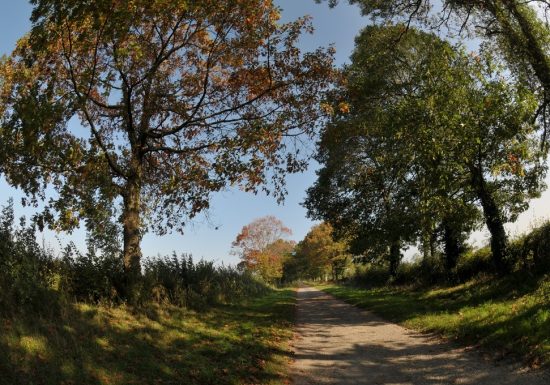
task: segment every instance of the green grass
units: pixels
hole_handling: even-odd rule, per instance
[[[123,307],[112,308],[82,304],[65,305],[58,316],[47,319],[20,316],[0,319],[0,384],[202,384],[278,384],[287,382],[286,367],[289,359],[288,342],[292,332],[291,323],[294,316],[295,296],[293,290],[279,290],[243,305],[216,307],[200,313],[170,306],[155,306],[137,311]]]
[[[472,281],[458,286],[423,289],[398,288],[392,287],[372,289],[362,289],[344,286],[320,286],[321,289],[352,304],[368,309],[387,319],[401,324],[409,328],[427,332],[434,332],[463,345],[476,345],[493,354],[494,359],[510,355],[524,360],[535,367],[550,365],[550,276],[537,279],[526,276],[517,276],[499,280],[491,279]]]

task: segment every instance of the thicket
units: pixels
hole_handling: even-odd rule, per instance
[[[2,209],[0,216],[0,310],[4,313],[10,312],[16,309],[15,305],[20,309],[52,309],[54,294],[52,290],[56,276],[56,266],[50,252],[45,248],[40,246],[36,240],[34,228],[26,225],[22,219],[20,226],[15,226],[13,208],[11,203]]]
[[[426,285],[446,283],[462,283],[483,275],[489,276],[497,274],[492,258],[490,246],[489,245],[476,249],[470,248],[460,255],[455,267],[450,271],[445,267],[445,255],[443,250],[437,252],[432,256],[416,258],[412,261],[405,261],[400,264],[396,277],[391,277],[386,261],[382,260],[375,262],[357,264],[354,273],[347,278],[349,282],[362,286],[382,286],[388,283],[407,285]],[[509,246],[510,252],[505,262],[510,274],[523,273],[533,277],[540,276],[550,273],[550,220],[530,232],[511,241]]]
[[[42,314],[56,312],[61,304],[70,301],[77,301],[110,305],[123,303],[124,273],[121,255],[114,253],[102,253],[90,246],[85,254],[80,252],[73,244],[69,244],[58,257],[51,249],[37,243],[35,226],[27,225],[23,219],[19,225],[15,224],[13,205],[11,201],[0,213],[0,311],[5,314],[24,311]],[[209,305],[236,303],[246,298],[265,294],[269,291],[269,287],[250,274],[239,270],[231,266],[217,266],[211,261],[194,261],[191,255],[171,256],[149,258],[144,265],[138,287],[138,294],[136,305],[142,305],[152,302],[192,308],[202,308]]]

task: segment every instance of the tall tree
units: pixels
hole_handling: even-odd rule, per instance
[[[424,60],[421,56],[413,57],[409,42],[403,44],[394,49],[387,45],[399,28],[373,28],[367,28],[356,39],[356,48],[352,56],[352,64],[343,70],[343,88],[334,95],[334,117],[322,133],[318,151],[317,160],[324,166],[319,170],[316,184],[309,189],[305,204],[311,217],[327,221],[333,225],[338,236],[350,239],[353,254],[363,254],[368,260],[382,257],[388,261],[391,274],[395,277],[401,258],[401,246],[417,238],[420,209],[414,192],[417,188],[411,167],[415,156],[412,146],[416,138],[403,128],[410,111],[401,110],[401,94],[414,91],[416,80],[409,69]],[[349,108],[341,109],[342,103],[349,103]]]
[[[35,202],[43,196],[46,186],[53,186],[58,194],[48,204],[38,220],[60,229],[73,229],[83,217],[95,228],[117,215],[123,229],[123,259],[129,287],[140,274],[141,236],[150,229],[162,234],[173,229],[182,230],[186,221],[208,206],[210,194],[231,185],[238,185],[250,192],[262,188],[280,198],[284,195],[284,174],[304,169],[306,161],[299,153],[299,135],[313,135],[320,114],[319,103],[322,92],[331,82],[332,49],[303,54],[295,47],[302,32],[312,30],[307,18],[284,24],[279,23],[279,9],[269,0],[189,1],[185,0],[85,1],[33,0],[32,31],[18,42],[16,50],[1,65],[0,110],[1,114],[0,151],[2,158],[1,171],[12,185],[22,188]]]
[[[349,4],[357,4],[363,14],[371,17],[376,20],[394,21],[398,20],[406,23],[406,26],[416,25],[436,31],[446,30],[452,35],[459,34],[480,37],[493,46],[505,58],[513,71],[523,76],[525,81],[534,83],[536,87],[540,87],[540,105],[536,113],[544,123],[543,139],[547,139],[548,111],[550,104],[550,29],[547,22],[550,10],[550,3],[546,0],[534,0],[530,1],[516,0],[391,0],[386,1],[372,0],[349,0]],[[340,0],[328,0],[329,6],[335,6]],[[323,2],[327,0],[316,0],[316,2]]]
[[[545,169],[540,163],[539,143],[534,136],[537,127],[531,121],[536,107],[536,98],[523,83],[505,77],[502,69],[490,54],[468,55],[462,50],[453,48],[434,35],[414,30],[401,37],[404,25],[391,27],[367,27],[357,39],[351,65],[345,69],[343,93],[338,95],[335,103],[344,98],[350,104],[350,112],[344,116],[336,116],[324,132],[319,151],[322,168],[315,186],[309,192],[307,204],[311,214],[329,218],[333,224],[357,234],[366,233],[365,241],[371,244],[383,243],[392,234],[411,240],[440,226],[444,229],[449,268],[456,262],[460,233],[468,229],[458,225],[476,218],[473,203],[479,204],[491,234],[493,257],[497,269],[504,271],[508,252],[504,224],[526,208],[527,200],[539,194]],[[387,195],[389,185],[391,189],[390,200],[379,199]]]

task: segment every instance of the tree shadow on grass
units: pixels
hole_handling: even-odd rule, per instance
[[[0,319],[0,385],[33,384],[171,384],[221,384],[266,383],[279,379],[279,374],[265,369],[265,365],[277,355],[284,356],[290,354],[278,344],[274,344],[274,331],[284,328],[285,316],[293,306],[289,298],[280,295],[276,298],[264,299],[244,307],[230,306],[216,307],[202,313],[198,313],[173,307],[151,307],[144,311],[132,311],[122,308],[103,308],[79,304],[65,305],[60,316],[40,319],[28,316],[19,316],[12,319]],[[269,303],[273,304],[273,309],[269,309]]]

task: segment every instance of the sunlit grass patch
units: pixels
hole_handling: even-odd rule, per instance
[[[23,350],[28,354],[32,355],[39,354],[43,355],[47,353],[47,341],[45,337],[41,336],[21,336],[20,341],[20,345]]]

